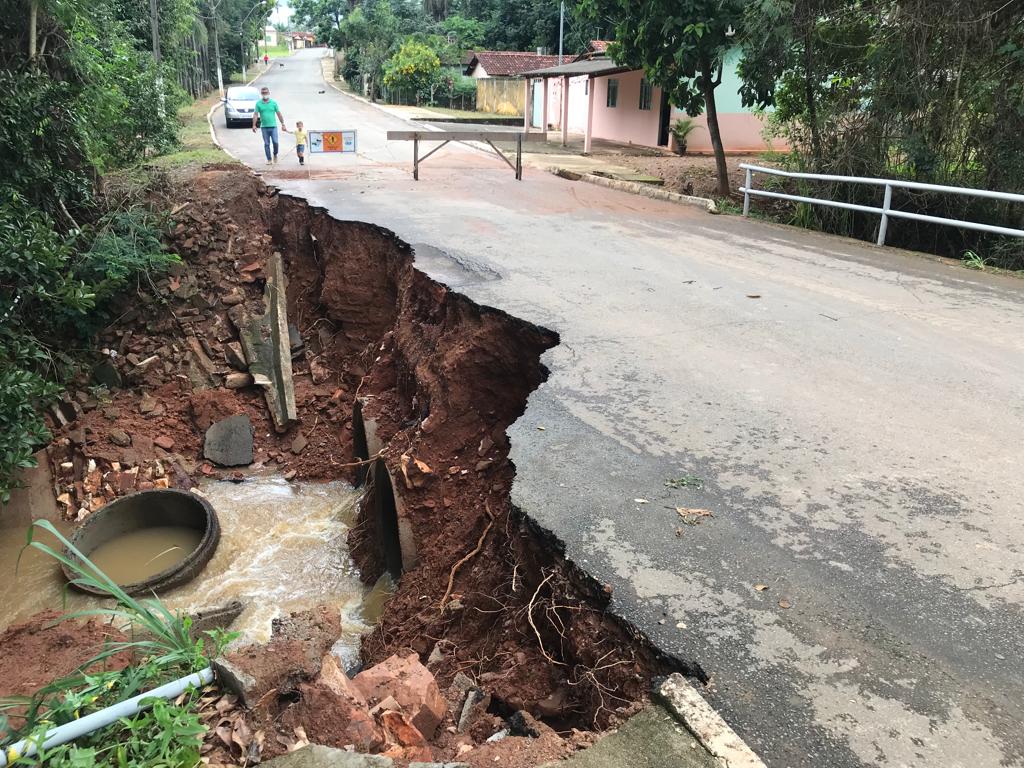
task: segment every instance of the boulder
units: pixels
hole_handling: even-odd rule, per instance
[[[206,430],[204,445],[204,457],[221,466],[243,466],[251,464],[253,460],[253,430],[249,415],[236,415],[214,423]]]
[[[109,440],[115,445],[122,447],[127,447],[131,445],[131,437],[124,430],[118,429],[112,429],[109,433]]]
[[[391,695],[408,715],[413,726],[427,739],[431,739],[448,712],[448,707],[431,672],[420,662],[417,654],[411,653],[405,656],[394,655],[357,675],[352,681],[372,705]]]
[[[92,375],[95,382],[110,389],[120,388],[122,385],[122,378],[120,372],[111,360],[107,359],[98,364],[93,370]]]
[[[396,758],[407,760],[430,761],[433,756],[429,747],[423,735],[410,721],[404,713],[396,711],[384,711],[380,717],[389,745],[384,754]]]

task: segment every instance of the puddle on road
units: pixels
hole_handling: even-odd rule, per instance
[[[347,548],[347,533],[354,522],[360,493],[344,482],[316,483],[289,483],[278,477],[254,476],[242,483],[208,482],[199,487],[218,513],[222,534],[215,556],[194,581],[161,595],[169,608],[187,611],[219,607],[237,598],[247,607],[231,627],[244,635],[239,642],[263,642],[270,638],[272,619],[323,603],[335,606],[341,611],[343,635],[333,650],[346,664],[358,660],[359,638],[376,622],[391,588],[385,581],[370,589],[363,585]],[[43,609],[61,609],[63,583],[55,562],[35,551],[25,552],[15,580],[15,563],[26,538],[24,527],[0,529],[0,603],[6,608],[0,616],[0,629],[23,620]],[[73,610],[100,604],[96,599],[68,591],[66,609]]]
[[[198,546],[204,533],[193,528],[170,526],[154,526],[129,532],[102,544],[89,554],[89,558],[95,565],[115,582],[122,585],[140,582],[178,564]]]

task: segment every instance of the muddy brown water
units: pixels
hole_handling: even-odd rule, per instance
[[[203,532],[193,528],[174,526],[155,526],[132,531],[102,544],[89,554],[89,558],[97,567],[118,584],[130,584],[143,581],[180,562],[197,547],[202,538]]]
[[[214,557],[196,579],[160,596],[172,610],[191,611],[219,607],[237,598],[247,607],[230,628],[243,634],[238,642],[261,642],[269,640],[273,618],[320,604],[332,604],[341,610],[343,634],[333,650],[343,660],[350,663],[358,659],[359,638],[375,624],[392,587],[385,579],[369,589],[363,584],[346,546],[347,533],[354,522],[360,493],[344,482],[290,483],[273,476],[254,476],[241,483],[207,482],[199,488],[217,511],[223,533]],[[105,605],[100,599],[67,591],[55,561],[34,550],[25,551],[16,572],[16,563],[25,541],[25,526],[11,525],[0,530],[0,630],[47,608],[77,610]],[[195,547],[198,532],[163,528],[121,539],[99,548],[93,557],[112,570],[123,569],[127,581],[136,580],[141,566],[155,574],[180,557],[178,551],[166,552],[159,564],[150,559],[172,547],[182,547],[181,558]]]

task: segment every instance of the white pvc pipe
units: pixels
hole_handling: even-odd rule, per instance
[[[208,667],[200,671],[171,682],[152,690],[48,731],[42,744],[44,749],[64,744],[112,724],[122,717],[131,717],[148,706],[151,699],[174,699],[191,687],[200,688],[212,682],[214,677],[212,669]],[[9,757],[13,760],[19,757],[35,755],[39,745],[34,741],[26,739],[4,748],[0,756],[0,767],[7,766]]]

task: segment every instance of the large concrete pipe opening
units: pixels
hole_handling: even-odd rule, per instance
[[[371,483],[370,500],[373,518],[375,522],[376,536],[381,557],[388,573],[396,580],[400,577],[403,569],[403,560],[395,495],[391,479],[383,460],[379,459],[373,463],[370,478]]]
[[[219,521],[211,505],[195,494],[171,489],[155,489],[138,492],[118,499],[95,512],[71,537],[72,545],[130,595],[165,591],[190,581],[206,566],[216,550],[220,537]],[[64,574],[72,585],[79,590],[105,596],[104,592],[80,581],[73,569],[63,564]],[[65,549],[65,555],[74,560],[74,554]]]

